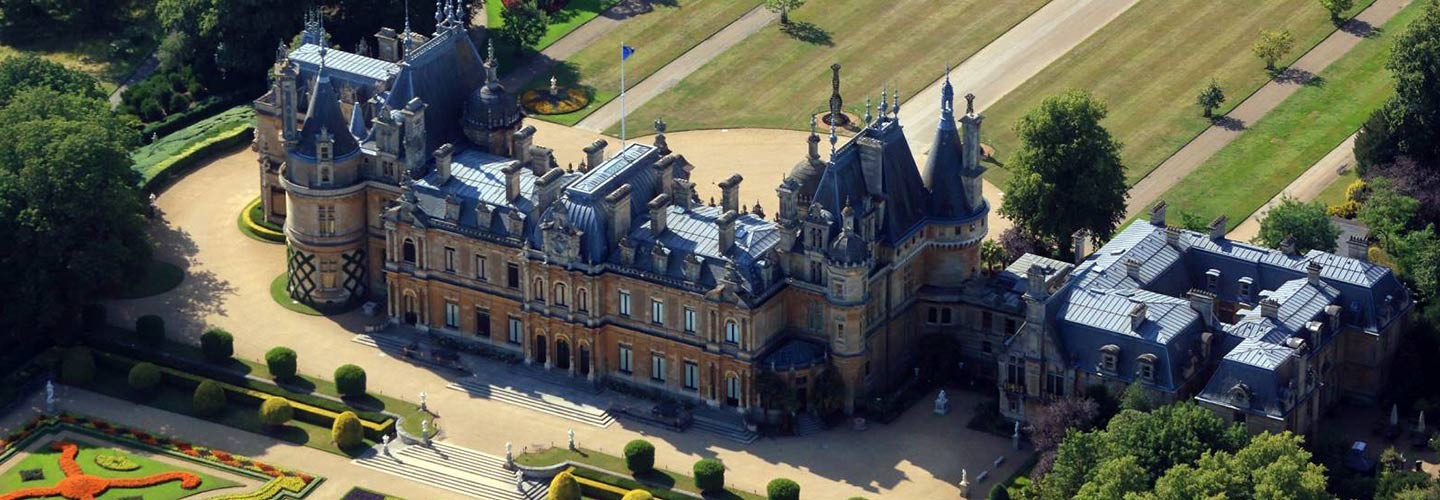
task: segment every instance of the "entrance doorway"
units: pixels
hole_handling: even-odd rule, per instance
[[[406,295],[404,298],[404,307],[403,320],[405,324],[412,326],[416,325],[418,321],[418,317],[416,310],[415,297],[412,295]]]
[[[571,368],[570,353],[570,348],[566,339],[560,338],[562,339],[557,339],[555,357],[556,355],[555,364],[556,368],[563,370],[567,370]]]
[[[540,364],[545,364],[547,361],[547,344],[545,336],[542,334],[537,334],[534,338],[532,346],[532,358],[535,363]]]
[[[577,372],[583,376],[587,376],[590,374],[591,366],[591,355],[589,345],[582,344],[579,351],[578,368]]]

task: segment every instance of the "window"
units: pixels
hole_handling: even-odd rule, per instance
[[[1248,301],[1251,296],[1253,281],[1250,277],[1244,277],[1239,280],[1239,297],[1241,300]]]
[[[621,373],[629,374],[633,372],[633,356],[632,347],[625,345],[620,345],[619,347],[618,368]]]
[[[588,312],[588,290],[584,288],[577,288],[577,302],[578,310],[582,312]]]
[[[685,332],[692,334],[696,333],[696,329],[697,315],[695,309],[686,306],[683,310],[683,327]]]
[[[811,262],[810,269],[811,281],[818,284],[822,281],[822,277],[821,264],[818,262]]]
[[[652,362],[651,379],[658,382],[666,382],[666,360],[662,353],[652,353]]]
[[[991,353],[993,350],[993,346],[991,342],[987,340],[982,342],[982,351],[985,353]]]
[[[491,319],[489,310],[485,309],[477,309],[475,315],[475,332],[476,336],[488,338],[490,335],[490,323]]]
[[[821,331],[823,327],[822,307],[819,303],[811,302],[807,304],[808,321],[809,329],[817,332]]]
[[[332,206],[320,206],[317,210],[317,216],[320,235],[325,236],[333,236],[336,230],[335,217],[335,208]]]
[[[394,171],[392,162],[387,161],[382,162],[383,175],[388,178],[394,176]]]
[[[837,322],[835,326],[835,338],[837,345],[844,346],[846,342],[845,329],[845,324],[842,322]]]
[[[684,361],[684,388],[691,390],[698,390],[699,369],[698,364],[692,361]]]
[[[514,289],[518,289],[520,282],[520,272],[518,264],[512,263],[507,263],[507,271],[506,282],[508,287]]]
[[[545,300],[544,291],[544,284],[543,279],[536,277],[532,283],[532,292],[534,300],[542,302]]]
[[[444,260],[445,270],[449,272],[454,272],[456,267],[455,258],[455,249],[450,247],[444,247]]]
[[[322,166],[320,169],[320,181],[322,185],[327,185],[331,183],[332,179],[332,168],[328,166]],[[329,152],[328,148],[321,146],[320,156],[323,157],[328,156]]]
[[[1024,360],[1017,356],[1011,356],[1007,369],[1007,384],[1014,386],[1016,391],[1020,392],[1024,392],[1025,384],[1025,371]]]
[[[940,322],[943,324],[952,324],[952,309],[948,308],[942,308],[940,311]]]
[[[628,291],[620,290],[618,296],[618,311],[621,316],[630,316],[631,312],[631,306],[630,301],[631,297]]]
[[[514,344],[521,344],[523,333],[523,326],[521,320],[515,317],[510,317],[508,320],[508,342]]]
[[[1065,396],[1065,389],[1064,376],[1056,373],[1047,373],[1046,377],[1045,386],[1046,393],[1057,396]]]
[[[453,302],[447,302],[444,305],[444,327],[452,329],[457,329],[459,326],[459,305]]]
[[[927,322],[933,324],[938,323],[939,319],[938,312],[938,308],[930,307],[927,312]]]
[[[988,311],[982,311],[982,329],[989,331],[993,328],[993,316],[991,312],[987,310]]]
[[[1212,268],[1206,272],[1207,280],[1207,290],[1213,292],[1217,291],[1219,282],[1222,273],[1217,269]]]
[[[726,320],[724,334],[724,340],[726,343],[735,344],[739,344],[739,332],[737,324],[734,320]]]
[[[402,253],[404,262],[413,264],[416,263],[416,245],[413,240],[406,238],[403,243]]]
[[[1007,318],[1005,320],[1005,331],[1006,335],[1012,335],[1018,331],[1018,325],[1015,319]]]
[[[739,377],[732,375],[727,377],[726,383],[727,387],[726,391],[727,397],[727,404],[730,406],[739,406],[740,396],[741,398],[740,382]]]
[[[1149,382],[1154,382],[1154,366],[1157,359],[1153,354],[1148,353],[1140,356],[1137,360],[1137,373],[1142,380]]]
[[[555,305],[564,307],[568,306],[567,293],[567,286],[563,283],[556,283],[554,286],[554,294],[552,298]]]
[[[487,260],[485,256],[479,255],[475,255],[474,262],[474,270],[475,278],[481,281],[486,281],[488,280],[486,268]]]
[[[1118,346],[1112,344],[1101,347],[1101,353],[1100,370],[1108,372],[1117,372],[1117,356],[1119,352]]]
[[[843,281],[837,280],[833,285],[833,294],[839,297],[843,297],[845,293],[845,285]]]
[[[653,324],[663,325],[664,321],[664,303],[659,299],[651,299],[651,308],[650,319]]]

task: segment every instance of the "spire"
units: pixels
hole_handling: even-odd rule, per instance
[[[843,106],[843,101],[840,94],[840,74],[841,66],[838,62],[831,65],[832,75],[832,94],[829,101],[830,114],[827,118],[827,122],[831,124],[833,130],[833,125],[840,119]]]
[[[888,106],[888,84],[882,88],[882,95],[880,101],[878,111],[879,109],[878,115],[879,119],[883,121],[885,119]]]
[[[900,97],[900,92],[897,87],[897,90],[893,93],[893,98],[891,111],[895,118],[898,120],[900,109],[901,98]]]
[[[836,127],[832,122],[830,125],[829,141],[830,145],[830,159],[833,164],[836,151],[836,147],[838,140],[836,133]]]
[[[436,0],[435,9],[435,21],[437,26],[436,30],[437,34],[443,18],[442,14],[443,10],[441,0]],[[406,7],[408,13],[408,1],[406,1]]]
[[[493,39],[489,41],[487,48],[487,57],[483,64],[486,72],[486,86],[494,88],[499,86],[497,61],[495,57]]]
[[[953,113],[949,113],[953,110],[953,101],[954,93],[953,88],[950,82],[950,74],[951,68],[947,63],[946,69],[943,86],[942,85],[941,103],[942,113],[953,116]]]
[[[873,117],[871,112],[872,108],[872,102],[871,98],[867,97],[865,107],[865,114],[863,117],[863,123],[867,126],[871,123]]]
[[[404,52],[402,58],[403,63],[408,64],[412,50],[412,34],[409,20],[408,1],[406,1],[405,23],[403,37],[403,46]]]
[[[817,122],[816,117],[812,115],[810,122],[810,137],[817,137]]]

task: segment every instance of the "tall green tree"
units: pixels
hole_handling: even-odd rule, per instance
[[[805,0],[764,0],[764,5],[767,10],[780,14],[781,25],[789,25],[790,21],[788,17],[788,13],[804,5]]]
[[[501,13],[502,23],[497,32],[498,36],[512,45],[517,55],[525,48],[535,46],[545,36],[549,23],[549,19],[545,12],[539,8],[533,0],[524,0],[505,7]]]
[[[1420,208],[1419,201],[1400,192],[1389,179],[1378,177],[1369,182],[1369,195],[1356,217],[1369,228],[1372,234],[1378,237],[1387,250],[1391,250],[1395,241],[1406,234],[1413,223]]]
[[[1276,71],[1276,63],[1292,50],[1294,46],[1294,38],[1289,30],[1274,31],[1270,30],[1261,30],[1260,38],[1252,47],[1253,53],[1266,64],[1266,70]]]
[[[1075,497],[1078,500],[1107,500],[1124,499],[1127,495],[1141,493],[1148,490],[1149,486],[1144,469],[1137,462],[1135,456],[1125,455],[1114,459],[1108,460],[1096,467],[1092,477],[1080,488]]]
[[[1422,15],[1396,38],[1387,68],[1393,73],[1395,81],[1395,95],[1387,106],[1389,115],[1395,128],[1398,149],[1403,153],[1414,157],[1423,163],[1433,165],[1440,161],[1440,2],[1429,0]]]
[[[1209,83],[1197,96],[1196,102],[1202,109],[1203,118],[1212,118],[1214,110],[1226,101],[1226,96],[1216,80],[1212,79]]]
[[[98,29],[115,20],[117,14],[126,2],[118,0],[0,0],[0,39],[11,41],[23,38],[65,36],[75,30]]]
[[[1059,248],[1062,255],[1067,257],[1072,250],[1066,242],[1078,230],[1087,228],[1098,241],[1110,238],[1125,215],[1127,190],[1124,166],[1120,157],[1121,144],[1099,123],[1107,116],[1107,107],[1088,93],[1080,91],[1071,91],[1047,99],[1023,117],[1016,126],[1021,144],[1010,163],[1014,173],[1006,186],[1006,195],[998,213],[1015,222],[1017,226]]]
[[[1157,480],[1153,491],[1141,497],[1146,499],[1175,500],[1205,498],[1238,498],[1316,500],[1334,498],[1326,490],[1327,479],[1324,467],[1311,462],[1311,453],[1303,448],[1303,438],[1288,432],[1273,434],[1267,432],[1255,437],[1243,448],[1235,452],[1219,451],[1205,454],[1192,464],[1181,464],[1169,470]]]
[[[302,28],[303,10],[308,3],[289,0],[157,0],[155,12],[168,35],[161,45],[161,59],[167,68],[191,67],[203,77],[210,87],[225,89],[241,88],[264,84],[264,74],[274,58],[276,44],[281,40],[288,40]]]
[[[1414,288],[1429,296],[1440,293],[1440,239],[1436,235],[1436,228],[1431,224],[1424,228],[1406,233],[1393,241],[1388,250],[1400,268],[1401,275],[1414,283]]]
[[[97,80],[91,75],[69,68],[31,53],[0,60],[0,106],[4,106],[15,93],[28,88],[39,87],[49,88],[63,94],[99,99],[103,99],[105,95],[99,88]]]
[[[0,332],[8,332],[13,340],[26,342],[51,329],[68,327],[81,305],[138,278],[150,253],[143,230],[142,201],[136,185],[139,177],[131,168],[130,151],[139,143],[133,122],[115,116],[104,101],[60,92],[41,86],[18,91],[0,111],[0,180],[0,249],[0,274],[7,284],[0,289]]]
[[[1354,4],[1354,0],[1319,0],[1320,5],[1329,12],[1332,22],[1339,23],[1343,20],[1342,15],[1347,11],[1352,8]]]
[[[1330,220],[1324,204],[1318,201],[1306,203],[1285,195],[1279,204],[1272,208],[1260,222],[1260,230],[1255,241],[1262,245],[1277,249],[1288,236],[1295,236],[1295,250],[1302,254],[1312,249],[1328,252],[1335,251],[1339,230]]]

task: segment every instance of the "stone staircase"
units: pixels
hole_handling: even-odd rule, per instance
[[[691,428],[720,436],[742,444],[751,444],[759,438],[758,434],[747,429],[744,424],[743,420],[726,418],[719,418],[696,412],[693,416]]]
[[[796,436],[802,437],[820,433],[825,430],[823,423],[816,417],[807,412],[799,414],[796,421],[795,430]]]
[[[509,388],[486,383],[472,379],[467,379],[447,385],[451,389],[465,392],[471,395],[501,402],[602,428],[606,428],[614,422],[614,418],[604,409],[588,404],[574,401],[569,398],[541,392],[526,393]]]
[[[371,347],[381,348],[387,350],[399,350],[409,344],[409,342],[387,335],[358,334],[352,337],[352,342]]]
[[[392,456],[386,456],[378,451],[353,461],[357,465],[476,498],[488,500],[540,500],[546,497],[548,485],[540,482],[521,480],[517,473],[505,469],[503,459],[460,447],[436,442],[429,446],[414,445],[392,450]]]

